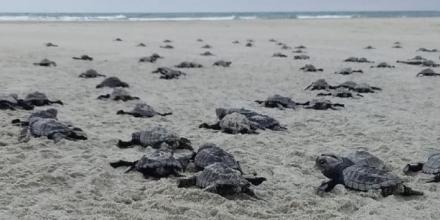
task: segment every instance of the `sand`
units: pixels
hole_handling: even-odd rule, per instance
[[[36,90],[47,93],[50,98],[64,100],[65,106],[57,106],[60,120],[69,121],[88,132],[89,140],[76,142],[62,141],[57,144],[43,138],[35,138],[27,143],[17,143],[19,128],[9,124],[12,119],[25,117],[30,113],[23,111],[0,111],[0,219],[7,219],[440,219],[440,190],[437,184],[425,184],[428,175],[404,176],[401,170],[407,162],[423,160],[426,155],[439,147],[440,117],[440,78],[415,78],[421,67],[405,65],[396,65],[395,61],[420,55],[438,61],[438,53],[416,53],[418,47],[439,48],[440,19],[386,19],[184,22],[40,23],[0,23],[0,93],[16,92],[21,96]],[[180,189],[176,187],[176,178],[166,178],[159,180],[145,180],[140,173],[123,173],[124,169],[112,169],[108,163],[118,159],[137,160],[145,150],[140,148],[122,150],[115,146],[118,139],[128,139],[132,132],[154,125],[162,125],[190,139],[196,148],[206,142],[216,143],[233,154],[241,163],[245,172],[267,177],[268,181],[255,188],[257,195],[263,199],[256,201],[243,196],[232,200],[197,189]],[[323,152],[345,153],[358,149],[365,149],[381,158],[412,187],[424,191],[426,196],[408,199],[395,196],[383,198],[376,194],[350,191],[341,186],[322,197],[315,194],[317,186],[326,179],[314,166],[315,157]],[[303,90],[308,84],[322,77],[333,85],[348,80],[367,83],[383,88],[382,92],[366,95],[361,99],[329,99],[345,104],[346,108],[339,111],[285,110],[263,108],[252,101],[276,94],[287,96],[301,102],[313,99],[317,93]],[[257,135],[230,135],[197,128],[201,122],[215,122],[215,107],[245,107],[274,117],[289,129],[285,132],[264,131]],[[81,79],[76,76],[91,67],[106,75],[119,77],[131,85],[129,91],[160,111],[173,111],[173,116],[142,119],[115,115],[117,110],[131,108],[136,102],[97,101],[96,97],[112,90],[94,88],[102,79]],[[157,67],[175,65],[183,61],[194,61],[204,64],[205,68],[185,70],[189,75],[178,80],[162,80],[150,73]],[[292,54],[269,42],[272,37],[291,46],[306,45],[310,61],[295,61]],[[350,56],[366,57],[377,62],[385,61],[398,66],[394,69],[370,69],[370,64],[349,64],[341,61]],[[333,73],[343,67],[361,68],[366,73],[343,76]],[[35,67],[31,64],[46,57],[57,62],[58,66],[54,68]],[[141,57],[150,55],[155,52],[165,57],[154,64],[136,62]],[[304,73],[298,69],[309,62],[326,71],[322,73]],[[230,68],[212,67],[212,62],[223,59],[234,62]],[[87,54],[95,58],[94,62],[75,61],[70,57]],[[205,57],[198,55],[207,50],[200,47],[208,43],[214,47],[209,50],[217,56]],[[171,39],[176,49],[170,50],[160,48],[164,39]],[[245,39],[255,39],[255,47],[248,48],[244,46]],[[271,57],[274,52],[282,52],[290,56],[284,59]],[[46,41],[60,44],[58,48],[45,48]],[[395,41],[401,41],[404,49],[391,49]],[[376,50],[363,50],[368,45],[373,45]],[[135,47],[143,41],[148,47]],[[240,40],[241,44],[233,45],[232,40]],[[112,41],[118,37],[123,38],[123,42]],[[206,42],[196,42],[197,38],[203,38]]]

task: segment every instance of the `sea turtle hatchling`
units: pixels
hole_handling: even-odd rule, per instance
[[[59,46],[53,43],[49,42],[44,45],[47,47],[57,47]]]
[[[119,115],[131,115],[135,117],[139,117],[146,118],[154,117],[155,115],[166,116],[173,114],[170,112],[164,113],[160,113],[154,110],[154,108],[149,105],[145,103],[139,103],[135,105],[135,107],[130,111],[126,111],[120,110],[116,113]]]
[[[50,60],[46,58],[37,63],[34,63],[34,65],[39,66],[46,67],[57,66],[56,62]]]
[[[373,66],[370,67],[373,68],[394,68],[396,67],[385,62],[382,62],[377,65]]]
[[[232,134],[257,134],[256,129],[257,131],[257,129],[251,121],[245,116],[241,114],[235,112],[225,116],[216,123],[211,125],[206,123],[202,123],[199,127],[199,128],[203,128],[216,130],[220,130],[225,133]]]
[[[16,108],[20,108],[26,110],[33,110],[34,108],[34,106],[29,104],[25,102],[21,99],[19,99],[17,94],[0,94],[0,109],[5,110],[16,110]]]
[[[231,67],[229,66],[233,63],[231,61],[220,60],[216,61],[213,65],[214,66],[229,67]]]
[[[370,50],[373,49],[377,49],[370,45],[368,46],[367,45],[364,49]]]
[[[265,179],[262,182],[262,177],[244,177],[239,171],[232,168],[228,166],[223,163],[214,163],[202,169],[203,171],[190,178],[183,178],[178,180],[178,186],[179,188],[196,186],[205,190],[205,191],[218,194],[222,196],[231,196],[242,193],[248,194],[249,196],[257,198],[254,192],[251,188],[252,184],[258,185],[262,183]]]
[[[298,45],[300,46],[296,46],[295,49],[307,49],[307,47],[303,45]]]
[[[282,45],[281,49],[284,50],[289,50],[293,48],[289,46],[284,44],[285,45]]]
[[[114,88],[111,94],[101,95],[98,98],[98,99],[103,100],[124,101],[137,100],[141,99],[139,97],[135,97],[130,95],[130,93],[126,90],[122,88]]]
[[[207,143],[200,146],[194,158],[194,163],[197,170],[202,170],[206,167],[214,163],[222,163],[231,168],[240,171],[240,173],[243,173],[239,162],[235,159],[233,155],[227,152],[213,143]]]
[[[140,43],[136,46],[139,47],[146,47],[146,44],[142,43]]]
[[[120,42],[124,41],[120,38],[116,38],[116,39],[113,40],[119,42]]]
[[[328,84],[325,79],[318,79],[310,84],[310,85],[305,88],[305,90],[312,90],[310,91],[317,90],[326,90],[335,89],[335,87]]]
[[[360,58],[356,57],[350,57],[346,59],[345,58],[344,62],[348,62],[363,63],[374,63],[373,61],[369,61],[367,58],[361,57]]]
[[[177,79],[181,76],[185,76],[186,74],[186,73],[166,67],[160,67],[151,73],[159,73],[161,74],[160,78],[163,79],[168,79],[166,80],[173,79]]]
[[[405,185],[404,186],[403,180],[391,172],[386,170],[379,169],[372,167],[356,164],[348,158],[338,156],[331,154],[322,154],[316,158],[316,165],[322,173],[325,176],[330,179],[330,181],[324,182],[318,187],[318,193],[321,194],[325,192],[329,192],[338,184],[342,184],[347,188],[359,191],[379,190],[383,196],[388,196],[393,194],[406,196],[423,195],[423,192],[416,191]]]
[[[120,87],[125,88],[129,87],[128,83],[122,81],[117,77],[108,77],[95,87],[98,88],[105,88],[103,87],[115,88]]]
[[[354,73],[363,73],[363,71],[359,69],[345,68],[342,69],[334,73],[336,74],[345,75],[350,75]]]
[[[429,60],[421,56],[414,56],[416,57],[406,60],[398,60],[397,63],[401,63],[411,65],[417,65],[431,67],[439,67],[440,65],[431,60]]]
[[[333,103],[329,100],[323,99],[314,99],[311,101],[307,102],[305,106],[304,107],[305,109],[324,110],[329,110],[327,109],[335,110],[339,110],[339,109],[344,107],[346,105],[338,103]]]
[[[251,42],[248,42],[244,45],[247,47],[252,47],[255,45]]]
[[[156,53],[153,53],[151,56],[143,57],[139,59],[139,62],[144,62],[155,63],[158,59],[162,59],[163,57]]]
[[[189,62],[185,61],[186,62],[182,62],[179,64],[174,66],[177,68],[201,68],[204,66],[198,63],[193,62]]]
[[[306,64],[306,65],[299,69],[305,72],[321,72],[324,70],[321,68],[317,68],[313,65],[309,64]]]
[[[360,93],[374,93],[377,91],[381,91],[382,89],[378,87],[370,86],[369,84],[365,83],[358,83],[351,81],[347,81],[337,86],[334,87],[337,88],[344,88]]]
[[[180,137],[175,133],[160,126],[153,126],[155,127],[148,128],[142,131],[134,132],[130,141],[125,141],[119,140],[117,146],[120,148],[129,148],[138,145],[145,147],[151,146],[151,147],[156,149],[161,148],[164,143],[168,147],[172,149],[184,149],[193,150],[190,140],[186,138]]]
[[[165,46],[160,46],[160,48],[167,49],[174,49],[174,46],[170,45],[163,45]]]
[[[320,93],[316,95],[319,96],[331,96],[341,98],[350,98],[363,97],[362,95],[358,94],[352,94],[354,93],[349,90],[344,88],[338,88],[334,90],[332,90],[328,93]]]
[[[407,164],[403,170],[405,174],[408,174],[412,172],[417,172],[421,171],[426,174],[434,175],[434,178],[428,182],[440,182],[440,152],[436,152],[429,155],[427,161],[423,163],[424,162],[420,162],[411,164]]]
[[[306,60],[310,59],[310,56],[306,55],[295,55],[294,58],[294,60]]]
[[[27,95],[24,99],[24,103],[25,102],[30,105],[37,106],[44,106],[48,105],[55,104],[63,105],[63,102],[59,100],[49,100],[46,94],[37,91]]]
[[[42,118],[47,118],[54,119],[58,120],[57,115],[58,115],[58,111],[57,110],[53,108],[48,108],[50,109],[36,111],[31,113],[29,117],[28,117],[26,121],[23,121],[19,119],[15,119],[11,121],[12,124],[22,126],[22,127],[29,126],[29,122],[31,118],[35,117]]]
[[[90,69],[85,72],[80,74],[79,77],[82,78],[93,78],[102,77],[106,77],[106,75],[101,74],[97,72],[97,71],[93,69]]]
[[[166,39],[162,42],[165,43],[172,43],[172,41],[168,39]]]
[[[277,52],[276,54],[275,52],[272,56],[272,57],[285,58],[288,56],[282,53]]]
[[[207,44],[201,47],[203,49],[210,49],[213,47],[211,45]]]
[[[425,52],[432,52],[430,53],[435,52],[439,52],[439,50],[435,49],[420,48],[416,51]]]
[[[200,54],[202,56],[214,56],[214,54],[209,51],[206,51]]]
[[[305,103],[298,103],[292,100],[291,98],[283,96],[277,94],[269,97],[265,100],[264,101],[258,100],[255,101],[256,103],[264,105],[265,107],[272,108],[276,108],[283,109],[285,108],[296,109],[298,105],[305,105]]]
[[[93,57],[92,57],[88,55],[82,55],[78,57],[72,57],[72,59],[77,60],[92,61],[93,61]]]
[[[440,73],[437,73],[433,70],[429,68],[428,68],[426,69],[425,69],[420,72],[416,75],[417,77],[430,76],[440,76]]]

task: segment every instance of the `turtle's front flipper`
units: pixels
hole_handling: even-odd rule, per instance
[[[167,112],[165,113],[157,113],[158,115],[163,116],[167,116],[172,115],[172,112]]]
[[[333,94],[329,93],[318,93],[317,96],[330,96]]]
[[[318,188],[317,193],[320,195],[326,192],[330,192],[337,184],[338,183],[334,180],[331,180],[327,182],[323,182]]]
[[[102,100],[110,98],[110,94],[106,94],[108,95],[101,95],[97,98],[101,100]]]
[[[260,100],[255,100],[255,102],[259,104],[263,104],[265,102]]]
[[[31,135],[28,127],[24,127],[26,128],[23,128],[20,132],[18,139],[19,142],[28,142],[30,139]]]
[[[133,147],[134,144],[133,141],[129,141],[127,142],[120,140],[119,139],[117,146],[120,148],[129,148]]]
[[[257,197],[255,193],[252,189],[248,188],[245,188],[241,191],[244,193],[256,199],[260,199],[261,198]]]
[[[216,124],[210,125],[206,123],[204,123],[200,125],[199,124],[199,128],[203,128],[217,130],[221,130],[220,124],[218,121]]]
[[[424,193],[420,191],[413,190],[413,189],[407,186],[403,185],[399,186],[396,192],[397,192],[397,194],[404,196],[420,196],[424,195]]]
[[[54,101],[49,101],[50,104],[55,104],[64,105],[62,101],[60,100],[56,100]]]
[[[82,129],[78,128],[74,127],[68,136],[69,139],[78,140],[87,140],[87,136]]]
[[[418,172],[422,170],[424,165],[424,163],[417,163],[413,164],[408,164],[404,167],[403,172],[406,174],[413,172]]]
[[[245,175],[245,179],[251,183],[253,185],[257,186],[261,184],[262,183],[267,180],[265,177],[246,177]]]
[[[133,170],[134,168],[135,170],[135,166],[138,161],[133,161],[133,162],[121,160],[118,160],[120,161],[110,163],[110,167],[111,166],[114,168],[116,168],[124,166],[128,166],[130,168],[128,169],[123,173],[127,173]]]
[[[196,184],[196,176],[192,176],[194,177],[179,179],[178,182],[178,187],[181,188],[185,188],[193,186],[197,185]]]
[[[22,121],[19,119],[15,119],[10,122],[14,125],[15,125],[23,127],[29,126],[29,122],[27,121]]]

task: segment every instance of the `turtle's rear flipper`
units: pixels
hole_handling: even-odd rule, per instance
[[[440,175],[436,175],[433,179],[427,182],[428,183],[435,183],[440,182]]]
[[[402,188],[398,190],[398,194],[404,196],[420,196],[424,195],[424,193],[420,191],[413,190],[413,189],[404,185],[402,185]]]
[[[200,125],[199,124],[199,128],[203,128],[217,130],[221,130],[220,125],[221,124],[217,123],[212,125],[206,124],[208,123],[204,123]]]
[[[64,105],[62,101],[60,100],[56,100],[54,101],[49,101],[50,104],[55,104]]]
[[[255,102],[259,104],[263,104],[265,102],[260,100],[255,100]]]
[[[158,113],[158,115],[163,116],[167,116],[172,115],[172,112],[167,112],[165,113]]]
[[[121,140],[119,140],[117,146],[120,148],[131,148],[133,146],[133,142],[131,141],[126,142]]]
[[[178,182],[178,187],[180,188],[184,188],[185,186],[185,188],[193,186],[197,185],[196,184],[196,177],[194,176],[195,177],[187,178],[179,179]]]
[[[416,163],[414,164],[408,164],[404,167],[403,171],[406,175],[407,174],[411,172],[417,172],[422,170],[424,165],[423,163]]]
[[[19,119],[15,119],[10,122],[14,125],[15,125],[23,127],[28,126],[29,126],[29,122],[27,121],[22,121]]]
[[[101,100],[110,98],[110,94],[106,94],[108,95],[101,95],[97,98]],[[99,88],[101,87],[96,87]]]
[[[114,168],[115,168],[124,167],[122,166],[126,167],[128,166],[129,167],[134,166],[135,162],[126,161],[122,160],[120,160],[116,162],[111,162],[110,165],[111,166]]]
[[[246,177],[244,178],[252,184],[256,186],[260,185],[262,183],[267,180],[265,177]]]

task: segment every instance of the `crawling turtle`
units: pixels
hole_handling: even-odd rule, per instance
[[[166,39],[162,42],[165,43],[172,43],[172,41],[168,39]]]
[[[345,157],[355,164],[361,166],[365,166],[378,169],[381,170],[387,171],[391,171],[391,169],[379,158],[372,154],[367,151],[359,150],[352,152]]]
[[[108,77],[95,87],[98,88],[102,88],[106,87],[113,88],[119,87],[126,88],[130,86],[125,82],[121,81],[118,77]]]
[[[50,42],[49,42],[44,45],[47,47],[57,47],[59,46]]]
[[[303,50],[298,49],[300,50],[293,50],[292,53],[305,53],[305,51]]]
[[[303,67],[299,69],[305,72],[321,72],[324,70],[321,68],[317,68],[313,65],[309,64],[307,64]]]
[[[158,59],[162,59],[164,57],[162,57],[158,54],[157,53],[153,53],[152,55],[147,57],[143,57],[139,59],[139,62],[144,62],[155,63]]]
[[[257,197],[251,188],[251,184],[260,185],[265,179],[261,177],[246,177],[242,176],[240,172],[230,167],[223,163],[213,163],[212,165],[206,166],[202,172],[192,177],[178,180],[178,188],[195,186],[205,190],[212,193],[216,193],[222,196],[228,196],[235,195],[240,193],[244,193],[250,195],[248,196]]]
[[[120,38],[116,38],[114,41],[120,42],[124,41]]]
[[[101,74],[97,72],[97,71],[93,69],[90,69],[85,72],[80,74],[79,77],[82,78],[93,78],[102,77],[106,77],[106,75]]]
[[[93,61],[93,57],[86,55],[82,55],[79,57],[72,57],[72,59],[77,60],[92,61]]]
[[[214,54],[209,51],[207,51],[200,54],[202,56],[214,56]]]
[[[200,146],[194,158],[194,163],[196,167],[196,169],[201,170],[202,170],[206,167],[214,163],[222,163],[231,168],[240,171],[240,173],[243,173],[239,162],[235,159],[233,155],[227,152],[221,148],[216,145],[211,143],[207,143]]]
[[[440,76],[440,73],[437,73],[433,70],[429,68],[428,68],[426,69],[425,69],[420,72],[416,75],[417,77],[430,76]]]
[[[130,93],[126,90],[122,88],[114,88],[111,94],[101,95],[98,98],[98,99],[103,100],[108,100],[108,99],[116,101],[123,101],[138,100],[141,98],[131,96]]]
[[[165,46],[160,46],[160,48],[167,49],[174,49],[174,46],[170,45],[163,45]]]
[[[45,58],[46,59],[44,59],[37,63],[34,63],[34,65],[38,66],[49,67],[53,66],[57,66],[57,64],[55,62]]]
[[[383,62],[379,63],[379,64],[375,66],[371,66],[371,68],[394,68],[396,67],[385,62]]]
[[[398,60],[397,63],[400,63],[412,65],[417,65],[431,67],[439,67],[440,65],[431,60],[429,60],[423,57],[419,56],[415,56],[414,58],[406,60]]]
[[[241,43],[237,40],[232,41],[233,44],[237,44]]]
[[[363,73],[363,71],[359,69],[356,70],[351,68],[344,68],[336,72],[335,73],[335,74],[348,75],[350,75],[354,73]]]
[[[30,105],[37,106],[42,106],[54,104],[58,104],[63,105],[63,102],[59,100],[49,100],[46,94],[42,93],[37,91],[29,94],[25,97],[24,102],[25,102]]]
[[[316,158],[316,166],[319,168],[323,175],[330,179],[330,181],[321,183],[318,189],[318,193],[330,192],[337,184],[342,184],[347,188],[359,191],[380,190],[383,196],[396,195],[410,196],[415,195],[423,195],[423,192],[415,191],[403,184],[403,180],[394,174],[386,170],[376,168],[362,165],[358,165],[349,159],[331,154],[323,154]]]
[[[139,47],[146,47],[146,44],[142,43],[140,43],[136,46]]]
[[[395,44],[395,46],[394,44],[392,48],[399,49],[404,48],[399,44]]]
[[[265,107],[272,108],[278,108],[283,109],[285,108],[296,109],[298,105],[304,105],[304,103],[298,103],[292,100],[291,98],[282,96],[276,94],[267,98],[267,99],[263,101],[259,100],[254,101],[259,104],[263,104]]]
[[[328,84],[325,79],[318,79],[310,84],[309,86],[304,89],[307,90],[312,90],[310,91],[317,90],[327,90],[334,89],[335,87]]]
[[[143,174],[144,178],[150,178],[148,177],[159,178],[171,176],[182,176],[178,173],[184,170],[184,168],[180,161],[175,158],[172,151],[168,150],[158,149],[148,155],[145,155],[139,160],[131,162],[122,160],[115,162],[109,163],[114,169],[119,167],[126,166],[130,167],[125,173],[135,170]]]
[[[191,142],[186,138],[180,137],[175,133],[164,128],[160,126],[154,126],[156,127],[149,128],[138,132],[134,132],[130,141],[125,141],[119,140],[117,146],[120,148],[129,148],[135,145],[139,145],[145,147],[150,146],[154,148],[161,148],[164,143],[166,147],[173,149],[185,149],[192,150]]]
[[[27,121],[23,121],[19,119],[15,119],[11,121],[12,124],[17,125],[24,127],[25,126],[29,126],[29,122],[31,118],[35,117],[44,118],[54,119],[58,120],[57,115],[58,115],[58,111],[57,110],[53,108],[49,108],[49,109],[32,112],[30,116],[28,117]]]
[[[287,45],[284,45],[280,48],[284,50],[289,50],[293,48]]]
[[[141,117],[148,118],[156,116],[154,115],[167,116],[172,114],[171,112],[163,113],[156,112],[153,107],[145,103],[139,103],[137,104],[136,104],[133,110],[129,111],[125,111],[121,110],[116,113],[119,115],[131,115],[135,117]]]
[[[268,40],[270,41],[268,42],[271,42],[276,43],[278,41],[276,39],[272,38]]]
[[[213,47],[211,45],[207,44],[201,47],[203,49],[210,49]]]
[[[229,66],[233,63],[230,61],[219,60],[217,61],[212,65],[216,66],[227,67],[231,67]]]
[[[351,81],[347,81],[335,87],[338,88],[344,88],[360,93],[374,93],[377,91],[381,91],[382,89],[378,87],[373,87],[366,83],[358,83]]]
[[[310,59],[310,56],[306,55],[295,55],[294,58],[294,60],[306,60]]]
[[[210,125],[206,123],[201,124],[198,128],[203,128],[216,130],[220,130],[225,133],[232,134],[257,134],[256,132],[257,128],[254,123],[253,123],[245,116],[239,113],[235,112],[234,112],[225,116],[218,122],[214,124]]]
[[[12,110],[16,110],[16,108],[20,108],[26,110],[33,110],[34,108],[34,106],[29,104],[25,102],[21,99],[19,99],[17,94],[0,94],[0,109],[5,110],[7,109]]]
[[[187,74],[181,71],[175,70],[174,70],[170,68],[166,67],[161,67],[152,72],[153,73],[159,73],[161,74],[160,78],[163,79],[178,79],[180,76],[185,75]]]
[[[296,46],[295,49],[307,49],[307,47],[303,45],[298,45],[300,46]]]
[[[403,170],[405,174],[408,174],[412,172],[416,172],[421,171],[426,174],[434,175],[434,179],[428,182],[440,182],[440,153],[436,152],[428,156],[427,162],[423,163],[422,162],[411,164],[407,164]]]
[[[439,50],[435,49],[420,48],[416,51],[425,52],[439,52]]]
[[[252,42],[247,42],[245,46],[248,47],[253,47],[254,46]]]
[[[201,68],[204,66],[198,63],[192,62],[183,62],[177,65],[174,66],[177,68]]]
[[[373,49],[377,49],[370,45],[364,48],[365,49],[369,49],[367,50]]]
[[[319,96],[331,96],[341,98],[348,98],[363,97],[362,95],[358,94],[353,94],[350,90],[343,88],[339,88],[334,90],[333,90],[328,93],[320,93],[316,95]]]
[[[348,62],[363,63],[374,63],[373,61],[369,61],[367,58],[361,57],[362,58],[354,57],[350,57],[346,59],[345,58],[344,62]]]
[[[277,52],[276,54],[275,52],[272,56],[272,57],[285,58],[288,56],[282,53]]]
[[[346,105],[338,103],[333,103],[329,100],[323,99],[314,99],[313,101],[307,102],[304,108],[306,109],[323,110],[329,110],[327,109],[335,110],[339,110],[339,109],[344,107]]]
[[[198,37],[197,42],[204,42],[204,40],[200,38],[199,39]]]

